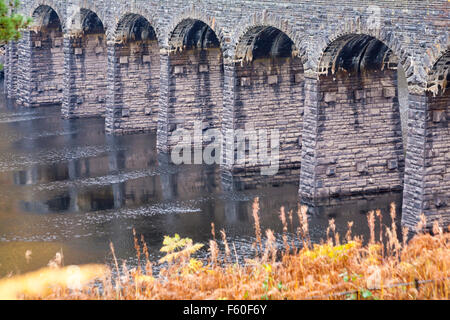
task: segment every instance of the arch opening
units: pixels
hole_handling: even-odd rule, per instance
[[[103,23],[95,12],[91,11],[92,10],[82,8],[81,10],[80,8],[81,22],[82,30],[85,35],[90,34],[101,34],[105,33],[105,31]]]
[[[433,67],[428,77],[427,92],[435,97],[440,96],[444,96],[449,92],[447,92],[450,85],[450,50],[446,50],[448,51],[442,55],[442,56],[436,63]]]
[[[55,10],[49,6],[45,5],[41,5],[33,12],[32,16],[34,23],[34,27],[41,30],[56,30],[62,33],[62,26],[60,18]]]
[[[250,128],[256,132],[261,132],[266,129],[268,133],[279,133],[279,157],[269,153],[267,155],[272,161],[272,167],[278,162],[278,170],[274,170],[274,174],[267,177],[260,176],[261,169],[269,166],[261,160],[266,156],[261,148],[257,150],[257,164],[250,156],[250,144],[246,145],[246,162],[235,166],[235,171],[248,186],[259,183],[274,184],[289,182],[298,183],[301,165],[304,94],[304,74],[303,63],[293,42],[285,33],[275,27],[267,26],[255,26],[246,32],[241,38],[236,48],[235,60],[236,80],[236,106],[234,112],[235,128],[244,130]],[[267,142],[270,150],[272,146],[269,136]]]
[[[209,48],[220,48],[220,43],[215,33],[207,24],[202,21],[194,19],[185,19],[178,24],[175,28],[171,34],[170,41],[170,45],[171,49],[175,51],[188,50],[205,50]]]
[[[138,14],[126,14],[120,21],[117,28],[116,42],[121,43],[131,42],[136,41],[157,41],[156,33],[154,29],[148,20],[142,16]]]
[[[160,56],[159,47],[156,34],[154,29],[148,21],[143,16],[136,14],[126,14],[119,22],[117,27],[115,41],[114,60],[116,73],[115,77],[120,79],[120,85],[115,89],[119,91],[115,103],[121,110],[112,115],[113,119],[107,119],[107,126],[111,127],[109,130],[115,133],[129,133],[136,132],[153,131],[157,128],[159,104],[160,70]],[[108,121],[112,121],[114,123],[108,124]]]
[[[285,33],[275,27],[267,26],[258,26],[252,28],[241,38],[236,50],[236,60],[242,62],[251,62],[254,60],[265,58],[289,58],[297,55],[297,51],[293,42]]]
[[[197,135],[209,129],[220,129],[222,121],[223,95],[223,55],[217,35],[205,22],[194,19],[185,19],[178,24],[171,33],[169,40],[169,62],[170,66],[169,85],[170,104],[168,110],[169,149],[179,142],[171,138],[170,133],[177,129],[182,128]],[[200,127],[200,131],[193,129]],[[203,144],[210,143],[203,140]]]
[[[448,225],[450,222],[446,217],[450,217],[450,115],[450,50],[447,50],[434,65],[428,76],[427,93],[427,112],[426,123],[427,131],[426,140],[426,149],[427,162],[430,167],[425,178],[425,184],[427,187],[425,191],[425,196],[429,201],[427,219],[431,225],[434,220],[439,220],[440,217],[444,217],[444,224]]]
[[[350,34],[337,39],[326,48],[322,55],[319,66],[318,99],[318,110],[319,128],[317,140],[317,178],[320,183],[317,192],[320,197],[340,196],[395,191],[402,191],[405,160],[398,83],[398,58],[384,43],[371,36],[358,34]]]
[[[360,74],[380,71],[388,69],[396,70],[399,62],[394,53],[384,43],[373,37],[368,35],[346,35],[336,40],[328,46],[322,56],[319,73],[322,75],[328,75],[337,73]]]

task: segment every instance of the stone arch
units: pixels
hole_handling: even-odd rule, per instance
[[[200,50],[205,50],[209,48],[217,48],[221,51],[220,43],[214,31],[206,24],[202,20],[188,18],[181,21],[175,28],[171,34],[171,38],[169,40],[169,50],[172,52],[181,52],[185,50],[197,49]]]
[[[259,27],[263,28],[268,27],[276,28],[292,40],[295,46],[297,52],[296,53],[305,63],[306,59],[306,36],[298,33],[292,28],[288,20],[282,18],[277,15],[267,12],[265,9],[263,12],[254,14],[241,20],[241,22],[237,24],[238,29],[236,29],[231,37],[232,41],[230,48],[229,57],[235,60],[239,45],[243,39],[251,30]]]
[[[170,47],[171,40],[173,39],[175,29],[184,21],[191,20],[196,20],[201,22],[208,26],[214,33],[218,40],[221,48],[222,52],[225,52],[227,48],[227,35],[224,29],[214,16],[209,15],[204,9],[197,6],[191,5],[180,10],[169,23],[165,30],[164,43],[165,46]]]
[[[143,16],[139,14],[131,13],[125,13],[121,18],[117,24],[115,31],[114,39],[116,43],[121,43],[126,42],[130,40],[134,41],[155,40],[157,41],[157,35],[153,27],[149,21]],[[135,33],[139,31],[143,31],[140,33]],[[144,36],[142,32],[146,31]]]
[[[160,83],[160,49],[156,32],[150,22],[140,14],[127,12],[117,21],[113,44],[109,42],[109,77],[114,79],[115,85],[110,95],[114,96],[113,103],[109,103],[106,118],[106,127],[109,132],[117,134],[151,131],[156,130],[158,118]]]
[[[317,78],[317,102],[314,106],[317,119],[316,156],[316,176],[318,186],[316,192],[319,197],[337,196],[402,190],[405,164],[405,159],[397,78],[397,67],[406,59],[399,59],[395,52],[402,54],[398,43],[380,29],[371,30],[366,28],[359,22],[344,27],[330,36],[319,39],[315,57],[310,55],[309,67],[313,66],[312,73]]]
[[[209,16],[204,10],[192,6],[180,11],[168,25],[165,42],[169,69],[169,103],[167,108],[168,136],[168,143],[169,149],[179,142],[170,134],[176,129],[181,128],[198,132],[196,125],[200,124],[200,130],[215,129],[221,129],[223,106],[224,65],[223,61],[224,35],[222,28],[218,25],[214,17]]]
[[[436,39],[434,43],[428,47],[425,53],[425,56],[421,65],[423,66],[424,71],[429,76],[426,80],[426,87],[428,90],[431,81],[430,76],[432,76],[435,71],[436,64],[448,53],[450,46],[450,35],[446,34]]]
[[[101,23],[103,27],[103,30],[108,40],[111,36],[112,30],[110,21],[104,9],[100,7],[93,1],[84,1],[82,5],[79,6],[75,5],[71,5],[67,6],[66,12],[67,18],[66,24],[67,32],[76,34],[83,32],[83,25],[86,18],[90,15],[95,14],[95,15]]]
[[[128,15],[139,15],[146,19],[155,31],[156,37],[159,44],[161,47],[163,44],[164,34],[161,28],[158,18],[157,13],[149,10],[148,5],[144,5],[141,3],[132,2],[134,3],[126,2],[119,7],[116,12],[116,16],[120,18],[115,20],[111,25],[113,32],[112,36],[114,40],[118,38],[118,30],[120,30],[120,25],[122,18]]]
[[[431,93],[436,96],[440,93],[445,93],[446,89],[450,82],[450,44],[448,44],[446,48],[439,51],[439,56],[432,60],[431,61],[431,67],[425,67],[428,71],[427,85],[427,89],[426,91]]]
[[[20,42],[21,49],[19,59],[20,75],[28,75],[19,78],[18,89],[21,93],[18,96],[17,102],[22,105],[30,107],[34,107],[44,105],[56,105],[62,103],[63,95],[64,56],[63,45],[63,22],[62,18],[58,12],[58,6],[51,1],[38,1],[33,4],[31,14],[34,20],[34,23],[29,30],[29,32],[24,32],[24,36]]]
[[[295,46],[292,40],[283,32],[276,28],[268,26],[256,26],[248,30],[248,32],[241,38],[239,43],[236,48],[235,59],[243,63],[251,62],[254,60],[265,56],[270,57],[284,57],[295,56],[297,55]]]
[[[391,49],[378,39],[368,35],[362,34],[346,34],[332,41],[324,50],[318,65],[318,75],[325,75],[331,73],[333,74],[339,71],[338,69],[345,69],[348,73],[357,72],[367,69],[383,69],[393,67],[397,67],[398,63],[398,59]],[[353,55],[358,52],[358,56]]]
[[[318,37],[311,48],[308,51],[308,60],[305,68],[309,70],[314,74],[318,74],[323,53],[332,43],[341,38],[351,35],[366,35],[374,38],[381,42],[393,52],[398,59],[400,64],[404,70],[407,78],[410,92],[413,91],[415,86],[420,85],[424,85],[422,81],[416,79],[414,76],[417,72],[414,66],[417,65],[413,60],[412,55],[402,47],[402,43],[400,37],[382,27],[373,27],[367,19],[365,20],[357,17],[355,18],[347,18],[336,26],[332,26],[332,31]],[[380,20],[380,26],[383,24]]]
[[[39,30],[48,27],[52,29],[57,29],[62,32],[62,21],[60,17],[56,11],[51,7],[47,5],[40,5],[34,10],[32,15],[33,19],[34,28],[32,29]]]
[[[110,30],[107,17],[102,9],[97,7],[93,1],[86,1],[80,6],[67,7],[68,24],[67,28],[70,36],[64,39],[70,42],[68,45],[69,49],[66,53],[66,85],[71,92],[71,98],[65,100],[62,111],[64,115],[72,118],[83,117],[91,117],[104,116],[106,112],[107,84],[107,65],[108,59],[107,38],[107,34]]]
[[[35,12],[40,8],[38,7],[46,6],[52,9],[57,15],[61,24],[62,31],[65,32],[66,30],[65,16],[63,13],[64,11],[62,7],[61,9],[61,3],[60,1],[50,0],[36,0],[31,2],[31,4],[26,12],[27,15],[33,17],[34,19]]]
[[[96,34],[105,33],[106,35],[106,26],[104,20],[101,19],[96,12],[89,9],[84,8],[80,8],[80,23],[81,31],[85,34]]]
[[[271,132],[279,131],[279,153],[278,168],[269,179],[264,179],[265,183],[297,182],[300,174],[302,146],[303,107],[305,98],[304,91],[304,58],[291,36],[296,34],[284,23],[279,20],[261,17],[255,24],[253,20],[235,37],[239,41],[233,44],[233,61],[236,78],[235,92],[234,127],[238,130],[254,130],[255,134],[261,130]],[[242,175],[244,179],[255,180],[260,179],[260,170],[269,166],[265,163],[252,159],[249,152],[245,162],[235,165],[236,174]],[[264,155],[262,150],[258,150],[257,158],[261,160],[271,155]],[[280,29],[289,31],[290,36]],[[274,21],[277,27],[273,26]]]
[[[426,111],[425,124],[426,128],[425,143],[425,163],[427,163],[427,170],[424,179],[425,190],[424,195],[427,202],[424,209],[427,217],[427,223],[430,227],[435,221],[443,222],[443,227],[450,225],[450,119],[450,46],[446,49],[433,65],[428,74],[428,82],[426,92]]]

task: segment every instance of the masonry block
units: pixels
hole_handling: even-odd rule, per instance
[[[395,160],[388,160],[388,168],[389,170],[393,170],[398,168],[398,160],[394,159]]]
[[[304,82],[304,75],[302,73],[299,73],[295,74],[295,83],[296,83],[300,84]]]
[[[437,110],[433,111],[433,122],[438,123],[447,121],[446,120],[446,111],[444,110]]]
[[[62,92],[57,89],[59,84],[63,83],[64,65],[64,53],[59,48],[55,48],[54,44],[56,40],[61,40],[63,35],[59,30],[53,29],[46,31],[24,31],[20,42],[18,62],[20,75],[17,82],[17,89],[18,93],[16,102],[20,105],[28,107],[34,107],[44,105],[54,105],[61,104],[63,99]]]
[[[278,84],[278,76],[276,75],[271,75],[270,77],[269,75],[267,81],[269,85],[273,85]]]
[[[143,62],[146,63],[150,63],[151,61],[151,56],[149,55],[144,55],[143,58]]]
[[[303,86],[303,66],[299,58],[274,58],[270,59],[259,59],[251,63],[235,64],[237,81],[234,119],[235,129],[244,129],[252,125],[256,133],[261,129],[267,130],[268,134],[277,129],[279,136],[279,171],[272,179],[279,181],[297,181],[300,173],[302,140],[303,108],[304,95]],[[242,170],[246,172],[259,172],[263,165],[257,162],[253,163],[247,158],[246,162],[235,166],[234,170]],[[298,80],[298,83],[294,82],[294,78]],[[270,137],[266,138],[270,141]]]
[[[326,92],[324,96],[324,102],[332,102],[336,101],[336,93],[334,92]]]
[[[199,73],[205,73],[209,71],[209,68],[207,64],[200,64],[199,67]]]
[[[388,88],[383,88],[383,96],[386,98],[392,98],[396,96],[396,93],[397,91],[395,87],[386,87]]]
[[[243,77],[241,78],[241,82],[240,82],[242,87],[250,86],[251,84],[251,79],[247,77]]]
[[[174,69],[174,74],[183,74],[184,72],[184,67],[182,66],[175,66]]]

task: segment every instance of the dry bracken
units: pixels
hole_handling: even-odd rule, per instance
[[[305,208],[300,208],[298,214],[300,226],[297,230],[302,248],[291,248],[285,237],[292,214],[287,219],[283,208],[280,215],[283,226],[283,250],[277,249],[275,234],[267,229],[263,240],[259,222],[259,204],[257,198],[253,205],[256,245],[259,251],[255,258],[240,264],[233,244],[236,257],[233,262],[225,231],[220,231],[226,251],[221,254],[212,225],[213,238],[210,242],[210,259],[206,261],[195,259],[194,255],[202,246],[178,235],[165,237],[162,250],[167,255],[158,262],[163,265],[158,273],[153,275],[152,266],[158,263],[149,261],[148,250],[143,238],[139,241],[135,233],[135,244],[138,260],[145,256],[144,268],[139,267],[129,270],[125,264],[120,270],[116,261],[112,270],[105,266],[88,266],[75,269],[67,269],[59,265],[27,275],[0,280],[0,299],[208,299],[252,300],[259,299],[448,299],[450,250],[450,233],[444,231],[439,225],[434,225],[434,235],[425,232],[421,225],[418,233],[409,241],[399,241],[395,224],[395,207],[391,207],[392,226],[380,226],[380,240],[375,240],[375,212],[369,212],[368,219],[370,234],[369,243],[365,245],[362,239],[351,234],[352,222],[348,226],[348,231],[341,241],[333,220],[328,227],[329,238],[321,243],[312,245],[309,238],[308,220]],[[427,224],[422,217],[422,226]],[[386,242],[382,241],[384,233]]]

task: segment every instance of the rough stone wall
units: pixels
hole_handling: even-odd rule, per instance
[[[221,125],[223,78],[223,68],[222,55],[220,49],[216,48],[210,48],[201,50],[197,49],[177,52],[170,55],[170,103],[168,109],[168,123],[169,131],[172,132],[178,128],[187,129],[191,134],[194,130],[194,121],[201,121],[203,124],[202,129],[220,129]],[[173,139],[169,139],[169,148],[178,142]]]
[[[278,130],[280,135],[279,171],[278,178],[283,180],[298,179],[301,163],[301,142],[302,120],[304,99],[303,88],[304,83],[303,66],[299,58],[267,58],[255,60],[251,63],[236,65],[236,94],[234,119],[235,123],[235,129],[242,129],[251,128],[257,132],[261,129],[266,129],[269,136],[272,130]],[[256,175],[260,173],[255,171],[260,170],[263,165],[255,158],[259,165],[253,165],[247,150],[246,162],[242,165],[235,166],[235,171],[249,171]],[[268,145],[270,140],[268,136]]]
[[[18,74],[16,82],[16,100],[17,104],[27,107],[31,106],[31,93],[33,89],[37,84],[32,81],[32,49],[31,51],[32,43],[32,36],[30,31],[25,31],[22,36],[18,43],[18,61],[17,59],[18,66],[17,70]]]
[[[232,190],[232,186],[240,190],[253,190],[265,187],[276,187],[289,184],[290,185],[298,185],[299,179],[300,169],[281,169],[274,175],[261,175],[259,171],[251,170],[254,168],[249,168],[249,170],[242,170],[238,167],[231,173],[222,172],[221,175],[224,187],[228,190]]]
[[[450,224],[450,125],[450,90],[447,89],[445,92],[435,96],[428,94],[428,104],[429,108],[427,120],[427,146],[425,167],[426,165],[424,188],[425,186],[424,197],[425,202],[424,211],[430,224],[435,220],[439,221],[442,217],[446,226]]]
[[[157,149],[160,153],[164,154],[168,154],[168,133],[169,135],[168,117],[169,105],[171,100],[170,95],[170,71],[171,67],[169,55],[166,53],[160,55],[160,65],[161,69],[160,80],[160,88],[159,111],[158,117],[157,136]]]
[[[63,86],[64,63],[63,36],[62,32],[55,30],[46,31],[32,32],[31,37],[32,46],[31,50],[32,68],[31,73],[33,86],[31,87],[30,98],[30,106],[50,105],[55,104],[61,104],[62,100]]]
[[[427,97],[423,95],[410,94],[410,99],[408,117],[408,144],[406,152],[405,181],[403,194],[404,196],[402,214],[402,223],[409,227],[415,227],[418,223],[424,208],[425,203],[424,198],[425,163],[426,155],[426,137]]]
[[[72,93],[77,98],[72,100],[69,109],[72,117],[81,117],[104,116],[106,109],[107,83],[107,54],[106,39],[104,34],[88,34],[73,39],[71,43],[72,48],[69,54],[73,55],[73,63],[70,69],[70,76],[73,82]]]
[[[118,81],[118,87],[113,89],[115,96],[115,110],[110,114],[113,119],[106,119],[112,122],[108,131],[117,134],[141,132],[156,130],[158,117],[159,105],[160,70],[159,53],[159,48],[156,41],[142,41],[138,42],[132,42],[116,46],[114,50],[115,57],[113,58],[116,65],[116,79],[113,81]]]
[[[449,112],[450,100],[450,72],[450,54],[448,50],[436,62],[428,76],[427,90],[426,94],[418,94],[410,95],[408,132],[409,144],[407,150],[407,161],[402,219],[404,225],[415,228],[419,222],[421,213],[425,215],[427,220],[427,227],[431,228],[436,220],[444,227],[450,225],[450,211],[449,207],[450,201],[449,173],[450,161],[450,133],[448,123],[450,116]]]
[[[371,70],[364,74],[350,76],[346,73],[340,72],[336,75],[321,76],[319,87],[318,135],[317,140],[316,192],[319,197],[335,196],[401,190],[403,186],[404,158],[400,114],[398,99],[397,80],[396,70]]]
[[[8,44],[6,48],[5,79],[5,86],[6,94],[8,98],[13,98],[16,96],[16,92],[17,88],[16,89],[18,70],[18,61],[17,42],[13,41]]]

